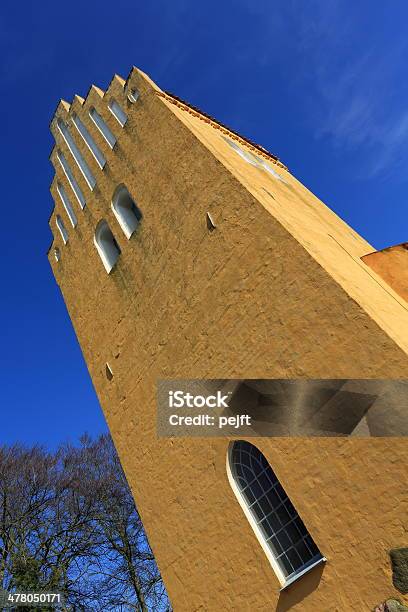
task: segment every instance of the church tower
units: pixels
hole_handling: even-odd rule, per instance
[[[50,189],[55,203],[50,219],[53,240],[48,255],[144,525],[175,611],[297,610],[310,611],[370,610],[380,601],[398,593],[392,584],[388,550],[406,545],[408,442],[403,438],[254,438],[250,441],[271,468],[305,524],[312,540],[309,551],[319,550],[325,561],[296,574],[290,582],[256,535],[231,486],[230,462],[231,444],[227,438],[158,438],[156,431],[156,384],[158,379],[408,378],[408,303],[402,268],[407,269],[408,250],[402,245],[375,254],[372,247],[294,177],[287,167],[275,156],[175,96],[161,90],[147,75],[134,67],[126,81],[116,75],[105,92],[93,85],[84,99],[76,95],[71,104],[61,101],[50,126],[56,142],[50,158],[56,172]]]

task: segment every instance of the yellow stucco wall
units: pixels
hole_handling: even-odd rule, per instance
[[[313,571],[283,594],[279,594],[279,584],[228,483],[225,467],[228,439],[158,439],[156,433],[156,378],[266,378],[270,377],[351,378],[407,377],[408,371],[408,315],[406,302],[359,259],[373,249],[281,166],[275,166],[286,184],[245,162],[223,141],[220,130],[165,98],[144,74],[134,69],[127,84],[142,92],[137,104],[127,102],[122,80],[115,78],[105,96],[93,87],[84,102],[75,98],[70,110],[79,113],[109,162],[102,172],[72,127],[77,143],[98,181],[94,192],[89,191],[52,122],[57,144],[66,155],[88,202],[83,213],[77,206],[78,226],[71,229],[53,184],[51,190],[57,204],[49,222],[55,236],[49,257],[149,538],[176,612],[199,610],[284,610],[321,611],[368,610],[394,592],[391,581],[387,549],[406,545],[408,443],[403,439],[251,439],[265,454],[328,562],[322,570]],[[128,242],[110,208],[112,194],[119,183],[125,183],[144,215],[138,232]],[[107,276],[92,240],[95,226],[102,217],[107,220],[123,252],[116,268]],[[114,151],[110,151],[86,115],[93,104],[119,139]],[[106,107],[112,95],[130,116],[123,130]],[[69,243],[63,246],[55,227],[55,214],[61,214],[69,231]],[[50,158],[75,207],[75,199],[55,159],[55,150]],[[210,211],[218,229],[208,232],[205,212]],[[60,103],[56,115],[69,120],[66,106]],[[109,382],[104,372],[108,361],[115,377]],[[62,254],[58,263],[52,253],[56,246]]]
[[[403,243],[378,251],[367,254],[362,257],[362,261],[379,275],[386,282],[406,301],[408,300],[408,243]]]

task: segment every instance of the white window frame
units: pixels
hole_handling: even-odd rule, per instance
[[[77,218],[73,209],[72,205],[64,188],[61,183],[57,182],[56,189],[59,196],[72,226],[75,228],[77,224]]]
[[[81,208],[84,209],[86,205],[86,201],[84,197],[83,193],[78,184],[63,153],[61,151],[57,151],[57,158],[66,177],[70,185]]]
[[[99,167],[103,169],[106,163],[106,160],[101,151],[93,139],[91,135],[86,127],[80,118],[75,112],[72,116],[72,121],[74,125],[95,159]]]
[[[286,182],[280,174],[272,168],[272,166],[265,160],[261,157],[256,155],[255,156],[258,161],[259,165],[262,169],[264,169],[269,173],[276,179],[286,183]]]
[[[259,156],[254,153],[247,151],[243,148],[235,141],[225,136],[222,136],[223,140],[228,143],[231,148],[246,161],[257,168],[265,170],[275,178],[285,183],[286,183],[285,179],[277,172],[272,167],[266,160]]]
[[[239,155],[246,161],[255,167],[259,167],[259,164],[254,155],[244,149],[236,142],[225,136],[221,136],[227,144]]]
[[[65,124],[61,119],[57,119],[57,125],[59,130],[66,144],[78,167],[91,191],[95,188],[96,184],[96,180],[92,172],[78,148],[66,124]]]
[[[94,243],[97,250],[107,273],[109,274],[115,266],[121,254],[120,248],[112,231],[111,230],[109,225],[105,219],[102,219],[98,224],[95,230],[94,239]],[[113,257],[111,252],[110,254],[102,245],[101,233],[107,228],[113,239],[115,252]]]
[[[108,107],[110,111],[122,128],[124,127],[128,119],[127,115],[116,100],[112,98],[109,103]]]
[[[61,235],[64,245],[66,245],[68,241],[69,237],[68,232],[66,229],[62,219],[60,215],[56,215],[55,219],[56,225]]]
[[[89,115],[92,121],[95,125],[111,149],[113,149],[116,144],[117,140],[116,138],[109,128],[105,121],[95,108],[96,107],[91,107],[89,111]]]
[[[240,489],[236,481],[236,478],[232,471],[233,460],[232,453],[234,446],[238,439],[230,442],[227,452],[226,464],[227,476],[231,487],[249,523],[255,534],[277,577],[281,586],[281,590],[285,589],[291,584],[296,581],[302,576],[316,566],[322,563],[326,562],[326,558],[322,555],[306,564],[295,573],[287,577],[280,566],[259,525]]]
[[[142,218],[142,213],[128,190],[123,183],[116,188],[112,199],[111,206],[113,212],[119,224],[128,240],[138,228]],[[117,207],[120,199],[123,194],[130,199],[140,215],[139,220],[132,209],[129,214],[123,213],[121,209]]]

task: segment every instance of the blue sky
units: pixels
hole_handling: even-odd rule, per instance
[[[0,17],[2,220],[2,261],[0,398],[3,417],[0,433],[1,443],[36,442],[52,447],[64,440],[74,441],[86,430],[94,436],[107,428],[62,299],[45,255],[52,237],[47,222],[52,205],[49,189],[53,173],[48,157],[53,144],[48,125],[60,97],[70,101],[75,93],[84,95],[92,82],[104,89],[115,72],[125,77],[133,64],[144,70],[163,88],[177,94],[278,155],[305,184],[378,249],[408,240],[407,205],[408,177],[408,111],[407,44],[408,2],[401,0],[386,3],[375,0],[273,0],[207,0],[203,3],[184,0],[140,2],[124,0],[57,3],[49,0],[21,3],[1,0]]]

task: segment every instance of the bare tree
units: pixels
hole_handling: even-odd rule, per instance
[[[169,601],[139,516],[110,436],[104,435],[93,441],[87,436],[82,437],[80,446],[64,445],[52,454],[39,447],[27,448],[17,445],[10,447],[0,447],[0,587],[6,590],[62,591],[66,598],[65,610],[102,610],[171,611]]]

